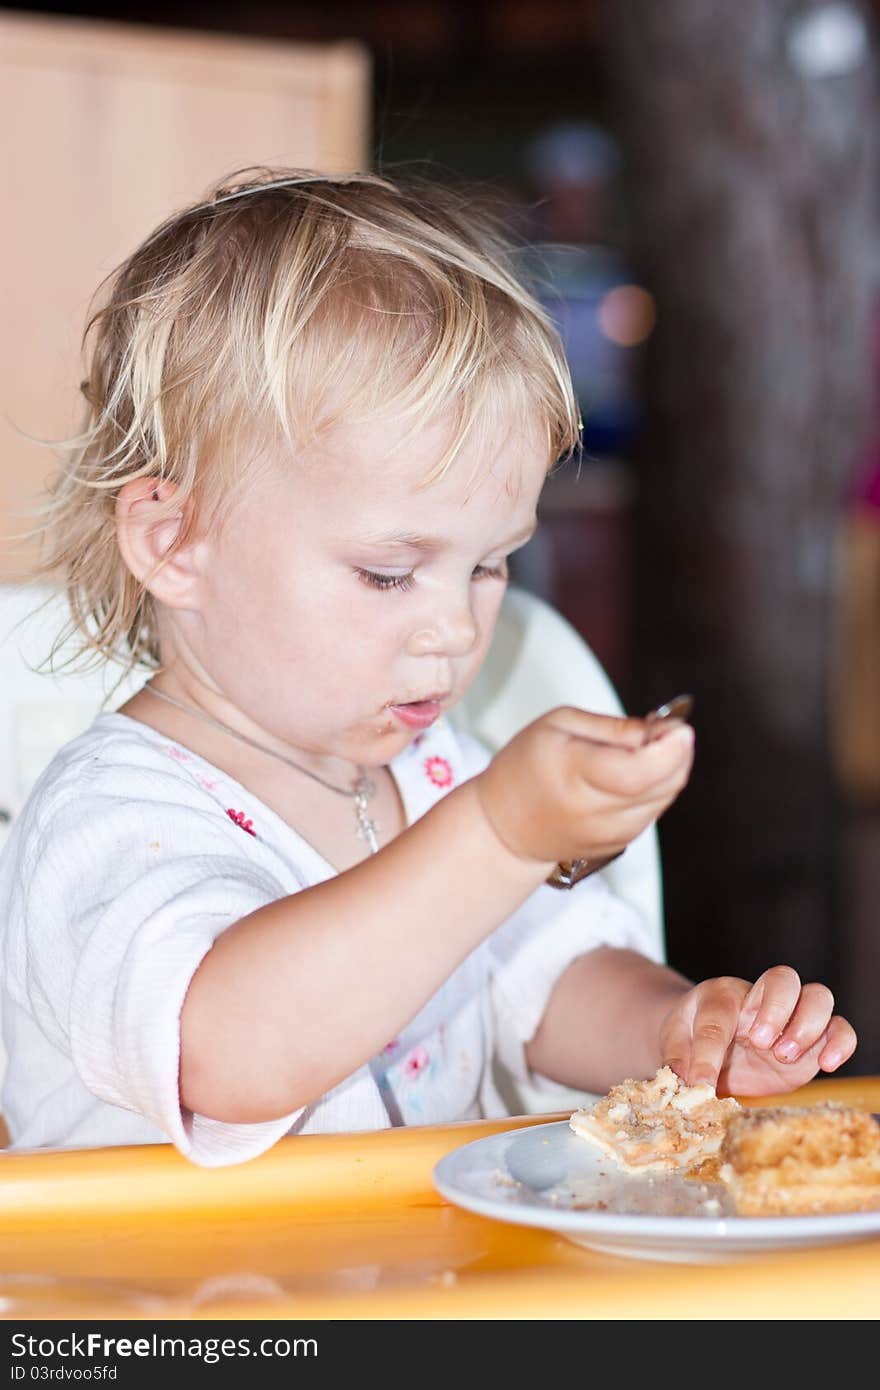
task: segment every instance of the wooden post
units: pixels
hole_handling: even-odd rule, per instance
[[[696,695],[697,758],[691,786],[660,824],[670,956],[693,976],[728,973],[750,977],[780,960],[835,985],[844,942],[836,908],[839,813],[830,755],[829,686],[835,603],[835,536],[867,427],[871,391],[868,320],[875,289],[873,57],[860,5],[828,6],[815,0],[628,0],[609,6],[610,54],[630,189],[633,241],[629,255],[658,302],[658,321],[645,361],[646,427],[637,459],[636,708],[686,688]],[[844,29],[826,29],[832,9]]]

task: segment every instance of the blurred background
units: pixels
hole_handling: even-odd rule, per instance
[[[542,529],[517,560],[515,580],[553,602],[593,646],[633,713],[687,690],[696,697],[697,760],[690,788],[661,821],[669,959],[689,975],[754,975],[780,960],[830,984],[862,1040],[848,1073],[880,1073],[880,342],[877,177],[877,0],[378,0],[359,3],[240,0],[10,6],[0,9],[4,175],[0,578],[13,583],[21,560],[10,537],[53,463],[27,436],[62,435],[74,428],[78,339],[91,289],[158,219],[242,163],[418,170],[474,183],[474,196],[500,203],[567,346],[585,421],[582,465],[560,469],[545,489]]]

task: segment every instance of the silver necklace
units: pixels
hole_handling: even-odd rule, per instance
[[[257,751],[275,758],[334,792],[353,798],[357,827],[356,832],[358,837],[365,840],[371,854],[377,853],[379,848],[377,835],[378,825],[368,814],[368,802],[375,795],[376,785],[366,772],[363,766],[358,765],[358,777],[353,787],[340,787],[286,756],[238,731],[195,706],[182,702],[147,683],[141,689],[239,740]]]

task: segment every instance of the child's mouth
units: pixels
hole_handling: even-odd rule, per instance
[[[426,728],[438,718],[442,708],[442,701],[436,698],[399,704],[390,704],[388,707],[391,712],[401,723],[410,728],[421,729]]]

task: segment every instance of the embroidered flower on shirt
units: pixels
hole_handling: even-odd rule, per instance
[[[382,1051],[387,1054],[391,1054],[399,1048],[400,1044],[399,1039],[395,1038],[386,1043]]]
[[[411,1079],[422,1073],[429,1063],[429,1056],[424,1047],[418,1046],[411,1051],[402,1064],[402,1068],[404,1075]]]
[[[447,759],[438,755],[425,759],[424,768],[426,775],[433,784],[439,787],[448,787],[452,785],[454,779],[451,765]]]
[[[180,763],[184,763],[192,760],[191,755],[175,745],[166,746],[166,751],[169,756]]]
[[[198,776],[198,782],[206,790],[211,791],[220,785],[219,780],[202,774]]]
[[[234,823],[251,835],[256,837],[256,833],[251,819],[246,819],[243,811],[228,808],[226,813]]]

